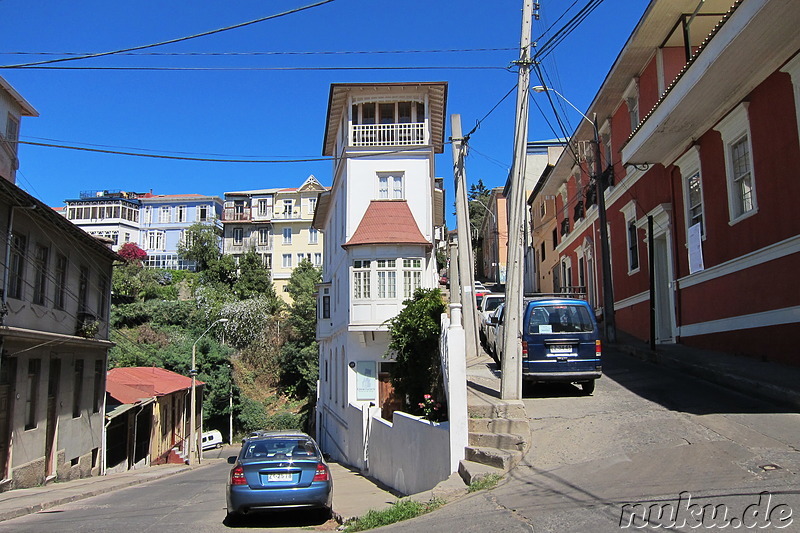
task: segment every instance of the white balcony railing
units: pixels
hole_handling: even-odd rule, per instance
[[[351,136],[352,145],[368,147],[373,146],[402,146],[425,145],[425,123],[403,123],[401,124],[383,124],[361,125],[352,125]]]

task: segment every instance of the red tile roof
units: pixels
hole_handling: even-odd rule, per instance
[[[191,378],[176,373],[162,368],[152,367],[125,367],[108,370],[106,391],[114,399],[123,404],[132,404],[144,399],[160,396],[183,390],[189,390],[191,386]],[[198,380],[197,386],[205,385]]]
[[[350,240],[342,246],[347,247],[359,245],[390,244],[423,245],[431,248],[432,243],[425,239],[419,229],[406,200],[372,200],[365,213],[358,227]]]

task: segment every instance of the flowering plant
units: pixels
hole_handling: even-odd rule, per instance
[[[430,394],[425,394],[423,397],[423,401],[418,404],[419,407],[422,412],[424,417],[432,421],[437,420],[441,418],[441,413],[439,412],[441,408],[441,403],[435,402]]]

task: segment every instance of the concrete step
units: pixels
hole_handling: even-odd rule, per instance
[[[502,433],[526,436],[530,435],[530,430],[529,421],[524,418],[470,418],[468,421],[470,432],[483,433]]]
[[[501,469],[472,461],[462,460],[459,463],[458,473],[466,484],[469,485],[473,482],[481,479],[490,475],[495,475],[502,476],[505,472]]]
[[[506,472],[508,471],[522,459],[523,455],[522,451],[512,451],[489,447],[467,446],[465,449],[465,460],[471,461],[498,468]]]
[[[496,433],[470,432],[468,435],[468,441],[469,445],[473,446],[491,448],[497,448],[502,450],[517,451],[525,452],[527,445],[526,439],[523,436],[505,433]]]
[[[470,403],[468,406],[468,415],[472,418],[493,418],[516,419],[526,419],[527,417],[523,403],[520,401],[511,401],[507,402],[499,401],[494,403]]]

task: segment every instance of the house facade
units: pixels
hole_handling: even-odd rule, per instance
[[[435,201],[437,185],[434,172],[434,155],[442,152],[447,83],[417,83],[333,84],[330,91],[323,155],[335,157],[332,189],[321,194],[312,226],[325,234],[323,273],[318,294],[319,383],[317,409],[317,433],[322,448],[334,458],[371,471],[369,445],[369,418],[390,412],[393,400],[388,374],[393,361],[387,357],[389,338],[386,321],[398,314],[417,288],[439,287],[434,247],[437,221],[443,220],[443,203]],[[386,480],[395,487],[397,480]]]
[[[137,195],[140,205],[139,221],[140,233],[139,245],[148,255],[143,265],[150,268],[181,270],[195,270],[195,262],[182,260],[178,254],[178,245],[184,241],[186,229],[197,223],[212,226],[221,230],[221,220],[223,202],[220,197],[197,194],[161,195],[148,193]]]
[[[150,367],[123,367],[109,370],[107,380],[106,431],[106,472],[115,472],[164,463],[183,463],[187,454],[187,440],[191,415],[189,398],[192,379],[162,368]],[[202,402],[197,402],[196,418],[202,423]],[[197,380],[197,394],[202,399],[204,383]],[[203,433],[201,426],[197,433]]]
[[[112,248],[116,251],[125,243],[132,242],[140,246],[140,215],[141,203],[136,194],[123,191],[95,190],[81,191],[78,198],[65,200],[65,207],[59,212],[76,225],[91,235],[108,239],[112,242]]]
[[[23,117],[37,117],[38,113],[6,80],[0,77],[0,177],[16,184],[16,171],[19,167],[18,150],[18,143],[21,119]]]
[[[222,220],[224,229],[223,240],[223,251],[237,259],[252,249],[261,256],[264,263],[270,270],[276,293],[288,302],[291,298],[286,289],[293,270],[306,258],[317,268],[323,265],[323,239],[319,230],[311,225],[317,206],[318,196],[327,189],[311,174],[299,188],[279,188],[232,192],[226,192]]]
[[[487,279],[499,284],[504,284],[506,280],[506,270],[508,246],[508,216],[506,198],[503,194],[503,188],[498,188],[491,189],[486,208],[487,212],[480,229],[481,247],[482,255],[477,260],[481,262],[480,270]]]
[[[652,0],[585,114],[598,117],[599,148],[609,240],[600,243],[595,183],[588,163],[567,150],[555,165],[538,195],[554,197],[558,236],[559,285],[588,286],[591,301],[602,301],[601,246],[608,246],[617,329],[661,343],[680,343],[800,365],[792,340],[800,328],[800,292],[792,275],[800,268],[800,224],[790,204],[800,191],[800,182],[791,175],[800,162],[800,33],[800,13],[794,0],[709,0],[699,5],[695,0]],[[593,141],[593,126],[584,120],[573,133],[573,144]]]

